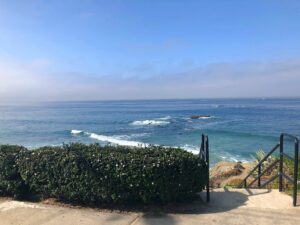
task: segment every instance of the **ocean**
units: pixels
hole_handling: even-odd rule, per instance
[[[289,99],[285,98],[279,99],[195,99],[173,100],[101,101],[77,102],[52,102],[27,105],[0,105],[0,144],[19,144],[31,148],[47,145],[60,145],[73,142],[109,144],[117,144],[131,146],[136,146],[150,144],[179,147],[197,154],[199,150],[201,133],[206,133],[210,140],[210,157],[213,164],[221,160],[236,161],[249,161],[258,149],[262,149],[267,152],[278,142],[280,133],[285,132],[300,136],[300,98]],[[197,119],[191,119],[191,115],[210,115]],[[292,152],[291,147],[288,151]]]

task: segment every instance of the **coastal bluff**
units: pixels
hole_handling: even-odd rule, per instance
[[[225,161],[221,161],[217,163],[210,169],[210,183],[211,187],[215,188],[219,188],[227,186],[231,186],[235,187],[239,185],[242,181],[245,176],[250,172],[254,165],[254,163],[248,162],[250,163],[232,162]]]

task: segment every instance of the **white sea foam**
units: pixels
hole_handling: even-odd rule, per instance
[[[80,134],[84,131],[79,130],[71,130],[71,134]]]
[[[148,144],[140,142],[127,140],[121,139],[119,138],[121,137],[117,137],[101,135],[95,133],[91,133],[85,132],[85,134],[89,135],[90,138],[98,140],[103,142],[107,142],[118,145],[125,146],[141,147],[145,147],[149,146]]]
[[[241,162],[245,163],[250,161],[244,158],[239,155],[233,155],[227,152],[223,152],[221,153],[219,152],[218,154],[216,153],[211,154],[215,156],[212,157],[216,156],[215,157],[220,159],[220,160],[232,162]]]
[[[134,134],[126,135],[128,139],[136,138],[148,136],[150,134],[148,133],[132,133]]]
[[[145,120],[141,121],[136,121],[132,122],[132,125],[144,126],[147,125],[157,126],[166,125],[170,123],[169,121],[165,121],[153,120]]]
[[[214,152],[211,152],[211,158],[213,159],[217,158],[216,159],[233,162],[241,162],[245,163],[250,161],[244,158],[239,155],[233,155],[227,152],[218,153]],[[188,144],[185,144],[180,146],[180,148],[181,148],[196,155],[198,155],[200,150],[200,146],[197,146]]]
[[[86,135],[90,138],[95,139],[102,142],[107,142],[109,143],[118,145],[123,146],[142,147],[146,147],[150,145],[151,144],[136,141],[128,140],[134,136],[138,135],[139,134],[127,135],[120,135],[110,136],[102,135],[94,133],[80,131],[80,132],[77,130],[73,130],[71,131],[75,131],[76,134],[82,134]],[[179,147],[185,150],[194,154],[199,154],[199,149],[197,146],[185,144]],[[162,146],[165,147],[171,147],[169,146]],[[140,134],[143,135],[145,135],[145,133]]]
[[[118,135],[110,136],[102,135],[94,133],[86,132],[78,130],[72,130],[71,133],[74,134],[83,134],[89,137],[90,138],[100,141],[122,146],[142,147],[146,147],[150,145],[146,143],[130,140],[135,134],[131,135]],[[224,153],[217,153],[216,157],[223,160],[235,162],[241,161],[242,162],[247,162],[247,160],[237,155],[234,156],[226,152],[222,152]],[[192,145],[188,144],[183,144],[185,145],[180,145],[179,148],[183,149],[191,153],[196,155],[199,154],[199,146]],[[166,147],[170,147],[168,146],[163,146]]]
[[[201,119],[203,120],[216,118],[214,117],[216,116],[207,116],[203,115],[205,116],[200,116],[198,119],[202,120]]]
[[[199,147],[192,145],[186,144],[179,147],[185,150],[194,154],[199,154]]]
[[[169,120],[173,117],[169,116],[164,116],[166,117],[159,118],[159,120]]]
[[[199,119],[210,119],[214,117],[211,116],[203,116],[199,117]]]

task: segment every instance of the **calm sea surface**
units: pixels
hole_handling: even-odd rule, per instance
[[[136,101],[112,101],[44,103],[20,106],[0,106],[0,144],[21,144],[31,148],[46,145],[60,145],[64,143],[76,142],[91,143],[98,142],[102,144],[108,143],[126,145],[156,144],[181,147],[189,151],[198,152],[201,132],[207,133],[210,139],[211,157],[213,164],[219,160],[244,161],[250,160],[253,153],[258,149],[269,151],[278,141],[278,137],[282,131],[300,136],[300,99],[202,99],[200,100],[158,100]],[[210,115],[210,118],[190,119],[191,115]]]

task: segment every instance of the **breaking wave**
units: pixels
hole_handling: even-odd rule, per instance
[[[142,142],[139,142],[135,141],[120,139],[122,138],[117,137],[102,135],[94,133],[91,133],[85,132],[85,134],[89,135],[90,138],[98,140],[104,142],[106,142],[118,145],[124,146],[141,147],[146,147],[150,145]]]
[[[132,125],[144,126],[147,125],[157,126],[166,125],[170,123],[169,121],[155,120],[144,120],[142,121],[136,121],[132,122]]]
[[[71,130],[71,134],[80,134],[84,131],[79,130]]]
[[[166,116],[158,119],[161,120],[169,120],[173,118],[170,116]]]
[[[102,135],[94,133],[86,132],[79,130],[71,130],[71,134],[77,134],[75,135],[83,134],[89,137],[90,138],[95,139],[102,142],[106,142],[118,145],[125,146],[141,147],[145,147],[149,146],[149,144],[141,142],[129,140],[126,140],[132,137],[137,137],[147,135],[147,133],[136,134],[130,135],[132,136],[126,135],[120,135],[110,136]]]
[[[179,147],[185,150],[194,154],[199,154],[200,149],[199,148],[199,147],[193,145],[185,144],[186,145],[182,145]]]

